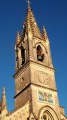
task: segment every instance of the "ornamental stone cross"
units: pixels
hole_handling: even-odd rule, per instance
[[[31,3],[30,2],[29,0],[27,1],[28,3],[28,7],[29,7]]]

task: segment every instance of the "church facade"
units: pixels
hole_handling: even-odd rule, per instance
[[[32,11],[29,4],[28,7],[27,12],[26,16],[25,21],[23,25],[23,29],[20,38],[19,32],[17,32],[16,42],[15,47],[15,72],[14,76],[15,80],[15,97],[14,95],[15,103],[15,107],[14,111],[10,112],[8,112],[6,100],[5,91],[5,87],[3,87],[3,91],[2,96],[0,107],[0,120],[67,120],[66,116],[65,118],[64,107],[59,106],[58,96],[57,94],[58,92],[56,88],[55,78],[54,74],[55,70],[53,67],[50,48],[50,44],[44,25],[42,35],[41,33],[38,26]]]

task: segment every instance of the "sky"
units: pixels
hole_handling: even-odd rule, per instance
[[[56,70],[55,75],[57,89],[58,91],[59,105],[65,107],[65,113],[67,117],[67,0],[30,0],[32,10],[41,32],[42,32],[42,26],[44,25],[46,29],[50,41],[50,45],[52,58],[53,65]],[[0,0],[0,98],[1,100],[3,86],[5,86],[6,95],[8,110],[11,111],[14,109],[14,98],[13,98],[15,94],[15,81],[13,77],[13,76],[15,72],[15,53],[14,46],[15,48],[16,35],[17,31],[19,31],[21,35],[21,33],[23,25],[23,23],[25,19],[28,6],[26,0]]]

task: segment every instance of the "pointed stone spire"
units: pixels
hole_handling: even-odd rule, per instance
[[[17,31],[16,41],[16,45],[18,45],[20,41],[20,38],[19,31]]]
[[[45,41],[48,39],[47,33],[45,29],[44,24],[43,27],[42,36]]]
[[[28,35],[29,31],[30,31],[34,37],[42,38],[41,33],[38,26],[33,14],[32,10],[31,9],[30,5],[29,4],[28,8],[25,20],[25,22],[24,23],[26,24],[24,24],[25,28],[23,32],[25,31]],[[23,34],[23,33],[22,32],[22,34]]]
[[[5,93],[5,87],[3,87],[3,89],[1,101],[1,112],[5,111],[6,114],[7,112],[7,106]]]
[[[0,114],[1,112],[1,102],[0,104]]]

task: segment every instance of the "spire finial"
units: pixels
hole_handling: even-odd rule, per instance
[[[28,4],[28,7],[30,7],[30,3],[31,4],[29,0],[27,0]]]

